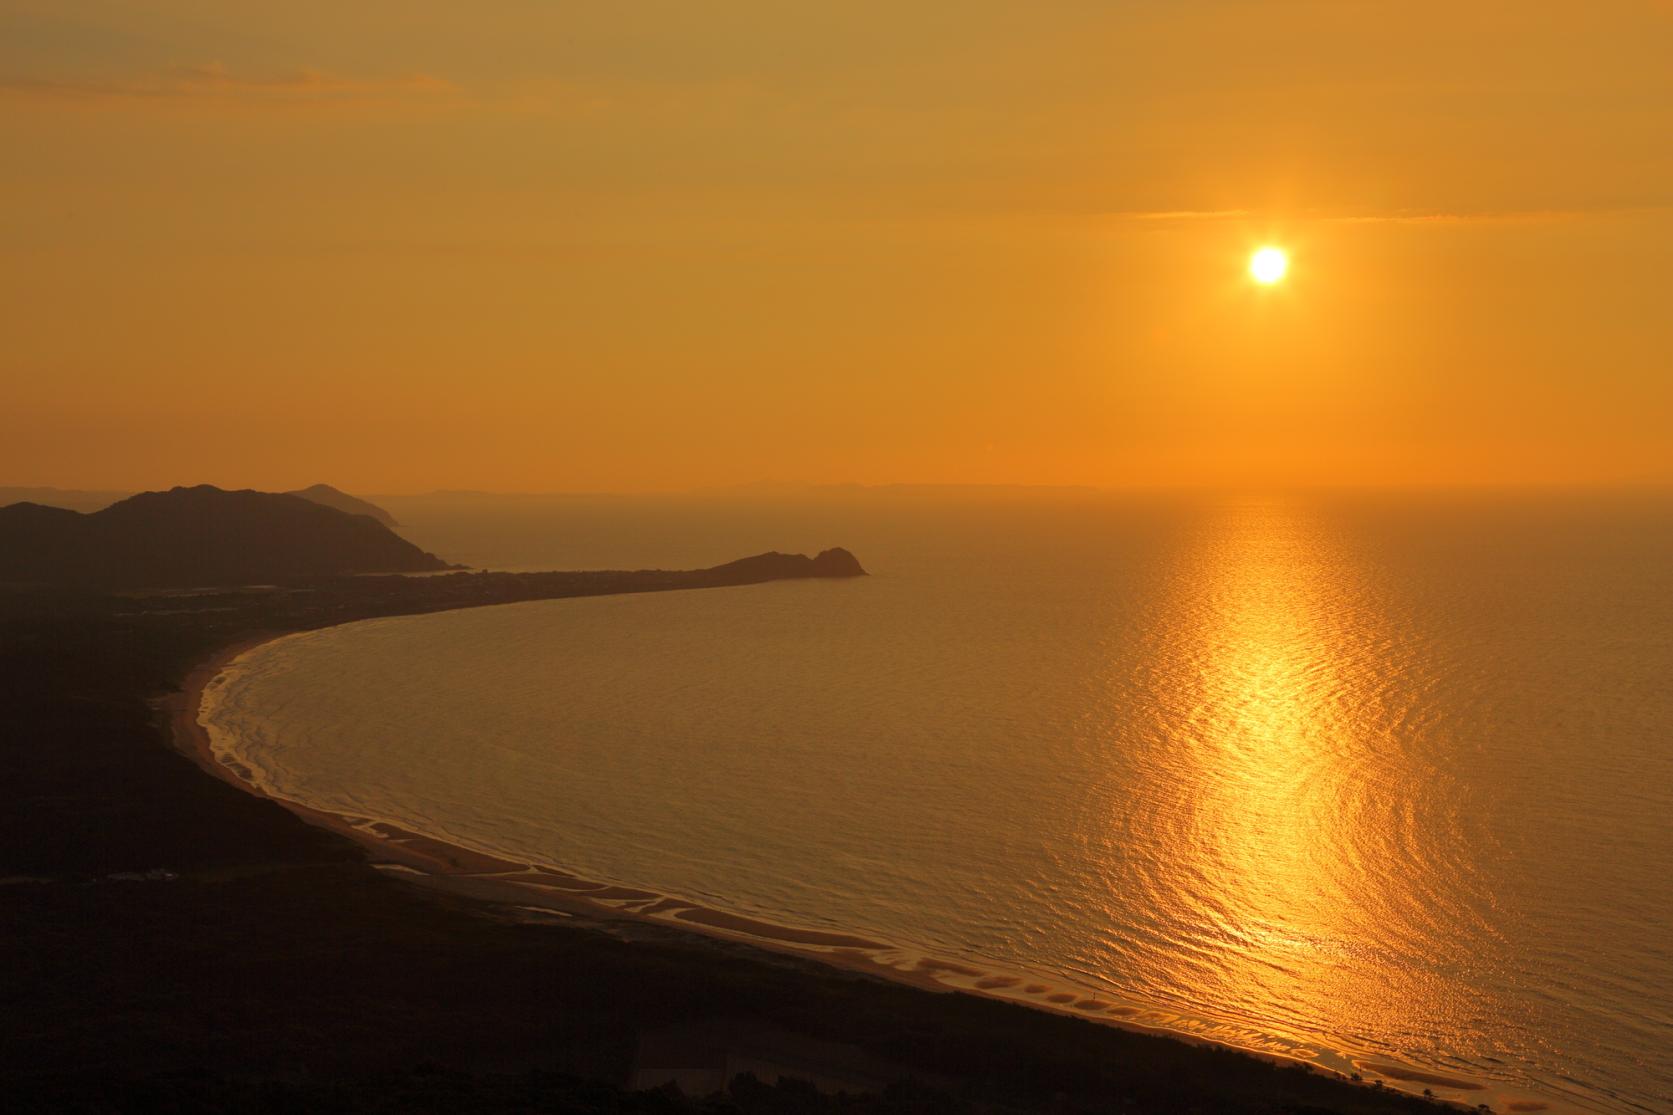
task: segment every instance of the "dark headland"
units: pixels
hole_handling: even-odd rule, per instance
[[[248,491],[227,491],[206,485],[137,494],[90,514],[25,502],[0,508],[0,581],[138,587],[274,583],[300,578],[376,572],[425,572],[447,569],[448,565],[398,536],[372,516],[341,510],[299,495]]]
[[[851,553],[766,554],[706,570],[346,576],[340,562],[400,560],[412,571],[444,567],[335,522],[311,536],[344,549],[304,553],[289,569],[221,540],[271,538],[248,523],[268,512],[290,524],[320,523],[288,504],[178,488],[90,528],[38,507],[4,508],[8,586],[0,588],[0,1019],[0,1095],[8,1111],[389,1111],[1386,1112],[1433,1110],[1424,1101],[1223,1050],[1099,1025],[969,995],[933,993],[665,926],[573,919],[559,921],[424,889],[370,866],[362,846],[207,774],[173,748],[159,700],[178,693],[193,668],[244,642],[358,619],[541,598],[743,585],[780,579],[863,575]],[[719,1098],[629,1089],[646,1066],[720,1072],[746,1064],[769,1078],[775,1065],[864,1093],[836,1096],[795,1081],[736,1080]],[[145,551],[147,573],[119,576],[77,548],[157,535],[169,521],[212,551],[170,567],[166,543]],[[47,539],[75,576],[56,576],[43,558],[10,551],[18,539]],[[263,589],[216,579],[259,566]],[[181,518],[186,503],[209,510],[210,523]],[[334,514],[390,532],[365,515]]]

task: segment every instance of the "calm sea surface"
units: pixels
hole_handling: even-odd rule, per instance
[[[413,539],[451,558],[500,568],[687,567],[766,550],[849,546],[874,574],[866,579],[559,601],[361,623],[283,640],[245,658],[205,705],[215,737],[279,795],[783,924],[858,932],[914,956],[956,961],[1020,998],[1062,996],[1255,1048],[1314,1053],[1338,1067],[1397,1065],[1488,1084],[1465,1101],[1534,1095],[1604,1112],[1673,1109],[1673,503],[1633,498],[1152,501],[833,493],[794,507],[769,501],[389,500]]]

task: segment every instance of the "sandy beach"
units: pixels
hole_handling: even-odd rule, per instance
[[[208,1110],[245,1109],[276,1088],[304,1110],[401,1094],[432,1096],[443,1071],[451,1110],[530,1110],[521,1088],[586,1110],[647,1111],[639,1050],[669,1034],[717,1034],[724,1019],[746,1020],[743,1030],[837,1044],[894,1065],[887,1082],[951,1097],[956,1110],[1171,1111],[1184,1107],[1264,1115],[1282,1104],[1351,1115],[1425,1111],[1425,1104],[1391,1088],[1349,1088],[1332,1074],[1233,1052],[1228,1044],[1158,1035],[1111,1002],[1053,987],[1051,980],[890,948],[870,934],[760,923],[639,887],[448,845],[370,818],[333,816],[260,796],[214,756],[196,716],[206,687],[238,656],[291,633],[465,605],[682,585],[677,574],[564,575],[338,581],[309,593],[254,592],[88,598],[66,613],[18,596],[5,616],[0,657],[12,696],[0,709],[15,756],[7,780],[23,810],[0,814],[8,835],[0,929],[7,937],[8,1020],[0,1047],[0,1080],[20,1111],[109,1110],[137,1090]],[[880,1094],[859,1109],[898,1111]]]

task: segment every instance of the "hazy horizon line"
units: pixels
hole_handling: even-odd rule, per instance
[[[1101,495],[1193,494],[1404,493],[1673,492],[1673,477],[1599,480],[1387,481],[1331,482],[1222,482],[1192,481],[1113,484],[1021,482],[898,481],[880,482],[839,481],[825,482],[769,480],[684,487],[615,489],[597,488],[504,489],[465,487],[381,491],[320,481],[313,482],[370,499],[475,498],[530,499],[553,498],[641,498],[700,497],[803,492],[813,494],[903,493],[924,491]],[[156,486],[107,486],[73,487],[49,484],[0,484],[0,493],[44,493],[122,498],[143,492],[207,485],[231,491],[250,490],[286,493],[314,486],[258,487],[198,481]]]

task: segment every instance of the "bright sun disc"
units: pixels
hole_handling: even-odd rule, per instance
[[[1284,251],[1275,247],[1263,247],[1254,253],[1249,262],[1249,272],[1257,282],[1267,285],[1275,284],[1284,277],[1288,266],[1288,257]]]

